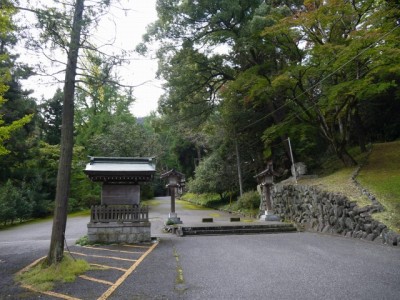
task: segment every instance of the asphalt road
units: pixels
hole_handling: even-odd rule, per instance
[[[179,237],[161,232],[160,227],[168,210],[166,199],[160,199],[162,205],[151,208],[150,215],[153,235],[158,236],[160,240],[158,245],[112,295],[109,299],[400,299],[400,248],[381,245],[374,243],[348,238],[310,233],[299,233],[217,236],[201,236]],[[24,295],[23,290],[14,284],[12,278],[13,274],[36,259],[47,254],[51,229],[51,221],[47,222],[18,227],[0,232],[0,299],[16,299],[12,295]],[[78,238],[86,233],[87,218],[70,218],[67,225],[67,241],[70,245]],[[191,211],[186,214],[178,204],[177,211],[184,221],[188,218],[206,217],[211,213],[215,218],[219,213],[211,211]],[[40,296],[27,293],[24,299],[36,299]]]
[[[399,299],[400,291],[400,253],[399,249],[356,240],[309,233],[285,233],[287,234],[181,237],[163,238],[158,246],[150,255],[113,295],[110,299]]]
[[[46,255],[49,249],[52,224],[52,220],[44,220],[36,223],[18,226],[0,231],[0,299],[15,299],[13,295],[18,295],[23,294],[24,290],[15,285],[13,278],[14,274],[37,259]],[[67,224],[66,235],[67,245],[73,245],[76,240],[87,233],[87,229],[86,225],[89,219],[88,217],[75,217],[68,219]]]

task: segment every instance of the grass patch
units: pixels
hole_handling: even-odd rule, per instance
[[[187,193],[181,197],[182,200],[198,205],[211,208],[217,208],[222,205],[220,204],[225,204],[225,202],[221,200],[220,196],[217,194],[201,194]]]
[[[214,209],[231,212],[235,212],[243,214],[247,216],[252,217],[257,216],[259,212],[258,207],[253,209],[249,209],[239,208],[236,201],[232,201],[232,203],[229,203],[229,200],[224,200],[226,201],[221,200],[219,194],[199,194],[187,193],[180,198],[183,200],[197,205],[199,210],[203,210],[207,208]],[[220,216],[219,215],[214,217]]]
[[[259,207],[252,208],[252,209],[240,207],[239,206],[237,201],[232,201],[232,203],[223,205],[219,207],[220,210],[241,214],[250,218],[253,218],[258,216],[259,212]],[[248,220],[249,222],[254,220],[248,219]],[[243,220],[241,221],[245,222],[247,221]]]
[[[179,292],[186,290],[185,286],[185,282],[183,270],[182,266],[181,266],[179,254],[174,246],[173,250],[173,254],[175,258],[176,262],[176,272],[175,285],[175,289]]]
[[[213,218],[217,218],[221,216],[219,213],[212,213],[208,214],[208,215]]]
[[[15,279],[22,284],[28,285],[40,291],[45,291],[53,289],[55,283],[60,282],[73,282],[76,278],[76,276],[84,273],[90,269],[89,263],[81,259],[75,260],[68,255],[64,255],[64,257],[61,263],[55,265],[47,266],[43,262],[33,267],[29,270],[21,274],[18,274]]]
[[[355,201],[361,207],[372,204],[371,202],[366,196],[362,194],[352,181],[351,177],[356,168],[345,168],[323,177],[317,178],[301,178],[298,180],[298,184],[305,185],[315,186],[323,190],[334,193],[340,193],[347,196],[350,201]]]
[[[9,223],[5,225],[2,222],[0,225],[0,230],[3,230],[20,226],[29,224],[33,224],[45,222],[52,219],[54,217],[52,216],[49,216],[45,217],[36,219],[24,220],[22,222],[18,221],[13,222],[15,223],[9,224]]]
[[[354,184],[351,178],[357,167],[345,168],[343,164],[336,155],[332,154],[323,158],[323,162],[320,169],[316,170],[316,174],[320,176],[317,178],[300,178],[297,184],[315,186],[323,190],[334,193],[339,193],[347,196],[350,201],[354,201],[361,207],[363,207],[371,204],[371,201],[365,195],[364,196]],[[360,164],[364,163],[368,156],[368,152],[361,153],[359,146],[348,149],[349,154]]]
[[[68,217],[75,217],[86,216],[90,216],[91,211],[90,209],[87,209],[83,210],[71,213],[68,214]]]
[[[361,170],[357,179],[361,185],[365,187],[376,196],[378,200],[384,207],[385,211],[381,213],[374,214],[374,218],[386,224],[391,229],[400,233],[400,148],[400,141],[396,141],[388,143],[374,144],[367,163]]]
[[[326,176],[334,173],[343,169],[344,167],[343,162],[334,154],[327,155],[327,156],[322,158],[322,163],[320,168],[316,170],[315,169],[315,173],[320,175],[321,176]],[[348,150],[349,153],[357,162],[359,164],[363,163],[367,158],[368,154],[368,152],[364,152],[364,153],[361,152],[359,147],[353,147]]]
[[[160,205],[161,203],[161,201],[159,200],[154,199],[150,199],[150,200],[141,201],[141,202],[142,205],[146,205],[150,207],[155,207]]]
[[[250,223],[256,221],[253,219],[243,219],[242,222]]]
[[[26,220],[23,220],[21,223],[20,221],[16,221],[12,224],[8,224],[6,225],[0,224],[0,230],[3,230],[16,227],[18,226],[32,224],[36,224],[48,221],[53,219],[53,214],[50,215],[42,218]],[[87,210],[84,210],[68,214],[68,217],[89,216],[90,216],[90,209],[85,209]]]
[[[176,203],[181,205],[185,210],[210,210],[210,208],[195,204],[187,201],[179,200],[175,200]]]

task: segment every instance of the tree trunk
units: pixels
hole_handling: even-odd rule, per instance
[[[337,117],[339,130],[340,136],[344,136],[344,132],[343,123],[341,117],[337,116],[339,117]],[[336,106],[336,114],[338,111],[338,106]]]
[[[200,146],[196,146],[197,158],[197,165],[195,162],[195,166],[196,168],[199,164],[201,160],[201,150]]]
[[[360,116],[357,107],[354,114],[354,125],[355,133],[358,139],[358,142],[361,152],[364,152],[363,153],[367,151],[366,145],[365,130]]]
[[[67,64],[64,87],[64,93],[62,119],[61,140],[61,149],[58,172],[54,215],[51,239],[50,247],[46,261],[48,265],[58,263],[63,259],[64,248],[65,232],[67,217],[67,208],[70,185],[71,170],[73,147],[73,130],[75,80],[82,25],[84,5],[84,0],[76,0],[75,9],[70,43],[69,47]]]
[[[349,154],[345,148],[346,147],[338,146],[340,147],[335,147],[335,151],[338,157],[343,163],[346,167],[349,167],[357,165],[357,163],[353,157]]]

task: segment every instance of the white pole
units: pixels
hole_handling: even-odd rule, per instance
[[[288,142],[290,153],[292,164],[293,170],[294,170],[293,174],[294,173],[293,175],[294,177],[296,185],[297,183],[296,170],[295,169],[293,155],[291,145],[290,139],[288,136]]]
[[[242,175],[240,161],[239,149],[236,134],[235,136],[235,148],[237,161],[237,165],[238,177],[239,182],[240,196],[244,195],[243,194],[243,190]]]

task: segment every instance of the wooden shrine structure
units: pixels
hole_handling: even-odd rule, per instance
[[[154,162],[152,158],[144,157],[90,157],[90,161],[86,166],[84,172],[92,182],[98,182],[102,184],[101,199],[101,204],[92,206],[91,209],[91,217],[88,227],[88,237],[90,242],[125,243],[148,242],[151,240],[150,223],[148,217],[148,207],[140,205],[140,185],[153,180],[156,171]]]

